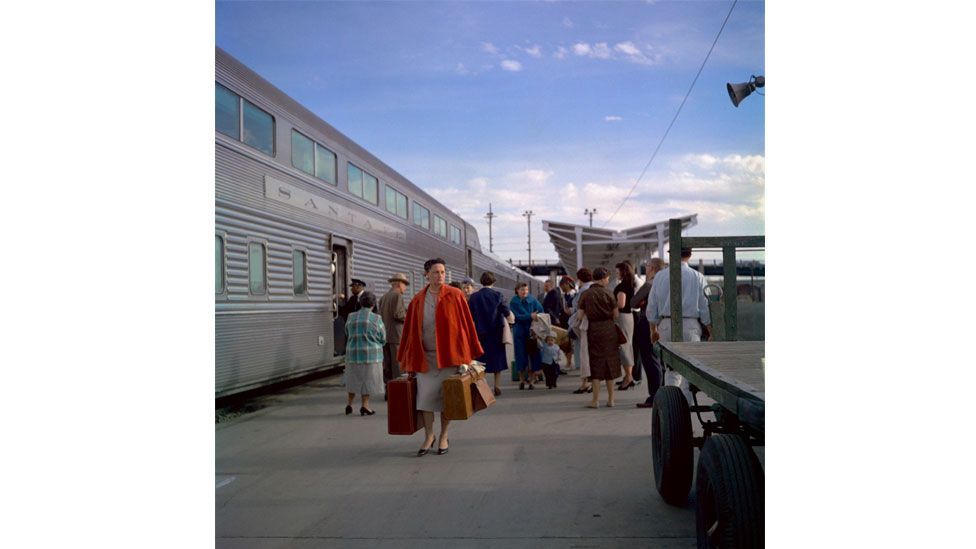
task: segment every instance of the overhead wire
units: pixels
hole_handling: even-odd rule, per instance
[[[623,206],[632,195],[634,190],[646,173],[649,167],[655,158],[679,115],[684,105],[693,89],[729,19],[738,0],[733,0],[732,5],[699,69],[694,78],[686,94],[680,104],[674,116],[648,162],[626,196],[610,217],[603,225],[604,229],[608,225]]]

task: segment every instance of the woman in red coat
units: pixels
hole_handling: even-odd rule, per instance
[[[410,300],[398,353],[398,359],[404,369],[417,379],[417,409],[422,412],[425,430],[425,443],[418,452],[419,456],[426,455],[431,449],[435,440],[433,429],[434,412],[441,412],[441,429],[437,455],[447,454],[449,445],[448,428],[450,421],[443,416],[443,404],[442,381],[456,372],[457,365],[467,364],[484,353],[476,334],[476,330],[464,292],[446,284],[446,269],[444,259],[437,258],[424,262],[425,276],[430,283]]]

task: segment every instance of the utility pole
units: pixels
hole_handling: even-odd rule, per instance
[[[492,219],[497,216],[492,212],[491,203],[489,203],[489,213],[484,217],[488,220],[489,234],[489,251],[493,253],[492,223]]]
[[[523,212],[522,216],[527,217],[528,223],[528,264],[529,272],[531,272],[532,263],[531,262],[531,218],[535,213],[531,210]]]
[[[589,217],[589,226],[591,227],[593,226],[592,222],[593,218],[593,215],[597,213],[596,207],[592,210],[586,209],[584,213],[584,215],[588,215]]]

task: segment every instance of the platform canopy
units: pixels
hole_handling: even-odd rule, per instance
[[[669,237],[668,219],[619,231],[601,228],[543,220],[543,226],[556,250],[562,264],[570,275],[575,277],[575,272],[582,266],[592,269],[601,266],[611,269],[618,263],[624,260],[630,260],[639,272],[639,265],[655,255],[666,259],[666,245]],[[697,225],[697,213],[681,217],[683,232],[693,226]]]

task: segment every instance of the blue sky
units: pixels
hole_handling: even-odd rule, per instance
[[[217,2],[216,7],[216,43],[476,226],[486,247],[488,201],[498,216],[494,222],[495,252],[504,258],[525,259],[525,209],[533,209],[533,259],[556,259],[540,220],[585,223],[584,208],[597,208],[594,226],[604,226],[637,179],[668,126],[728,12],[732,2]],[[692,235],[764,234],[765,145],[764,97],[752,96],[733,108],[725,89],[726,81],[741,82],[764,72],[764,2],[739,2],[670,134],[632,196],[607,226],[619,229],[697,212],[700,220]]]

